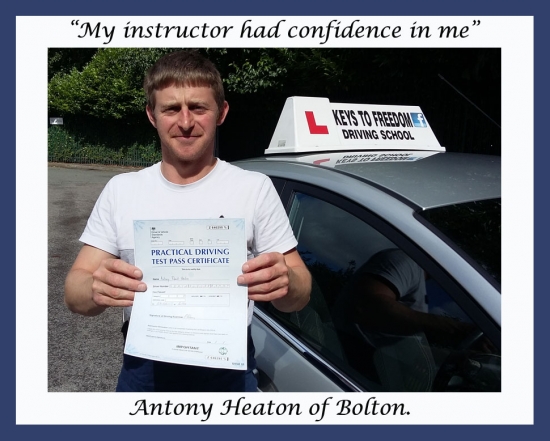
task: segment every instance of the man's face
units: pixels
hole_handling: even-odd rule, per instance
[[[212,89],[208,87],[182,87],[170,86],[155,92],[155,109],[147,108],[147,114],[151,123],[157,129],[161,143],[163,160],[170,163],[193,163],[198,165],[202,162],[208,162],[213,157],[216,127],[223,122],[228,110],[226,101],[221,113],[214,98]]]

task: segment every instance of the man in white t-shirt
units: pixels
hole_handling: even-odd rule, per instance
[[[478,329],[474,324],[431,312],[428,308],[426,281],[429,275],[418,264],[399,248],[388,248],[378,252],[357,270],[349,284],[339,298],[334,311],[336,328],[346,336],[355,336],[365,343],[363,358],[366,362],[370,356],[379,381],[386,391],[431,391],[437,371],[443,360],[464,341],[470,336],[476,335]],[[483,338],[479,342],[475,349],[490,353],[489,342]]]
[[[147,102],[146,112],[150,121],[157,130],[161,143],[162,161],[139,172],[120,174],[111,179],[98,199],[80,239],[84,244],[67,276],[65,284],[65,302],[73,312],[90,316],[99,314],[109,307],[123,307],[126,330],[135,293],[146,291],[141,270],[134,265],[133,219],[216,218],[244,218],[246,222],[248,261],[244,263],[237,283],[248,286],[250,326],[253,301],[268,301],[283,312],[301,310],[309,300],[311,277],[296,249],[297,244],[284,209],[270,180],[265,175],[240,169],[214,157],[216,127],[222,124],[228,111],[221,78],[214,65],[196,52],[177,51],[160,58],[146,75],[144,86]],[[247,371],[198,367],[159,362],[125,355],[116,391],[255,391],[257,385],[253,372],[255,365],[253,344],[249,335],[249,355]]]

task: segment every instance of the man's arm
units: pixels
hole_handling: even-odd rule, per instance
[[[243,265],[243,275],[239,276],[238,283],[248,285],[249,299],[256,301],[271,301],[276,308],[283,312],[298,311],[305,307],[309,301],[311,289],[311,276],[308,270],[296,249],[294,249],[284,254],[274,252],[260,255],[250,260]]]
[[[135,291],[145,291],[146,285],[141,281],[142,273],[138,268],[123,261],[111,254],[94,247],[84,244],[65,280],[65,303],[70,310],[83,315],[92,316],[102,313],[109,306],[132,306]]]
[[[398,301],[398,294],[389,282],[384,283],[383,279],[366,274],[359,283],[355,293],[352,311],[354,321],[369,330],[401,335],[411,335],[417,332],[424,332],[430,341],[446,344],[458,344],[470,333],[475,329],[474,325],[466,323],[447,317],[416,311]]]

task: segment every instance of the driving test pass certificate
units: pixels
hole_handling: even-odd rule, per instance
[[[199,366],[245,370],[247,363],[247,316],[248,294],[247,287],[237,285],[237,278],[242,272],[242,266],[247,260],[245,225],[244,219],[219,219],[182,220],[134,220],[135,264],[143,271],[143,280],[147,285],[147,291],[136,293],[133,306],[124,352],[134,356],[161,361]]]

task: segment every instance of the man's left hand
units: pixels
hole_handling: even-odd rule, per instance
[[[295,249],[285,254],[273,252],[260,255],[246,262],[242,268],[243,273],[236,281],[241,285],[247,285],[249,299],[256,301],[272,301],[275,307],[283,311],[288,312],[302,309],[308,302],[311,289],[311,276],[298,253]]]
[[[273,252],[258,256],[246,262],[242,267],[243,275],[239,276],[237,282],[242,285],[247,285],[248,289],[249,299],[256,301],[270,301],[286,296],[289,290],[289,269],[286,264],[284,254]]]

